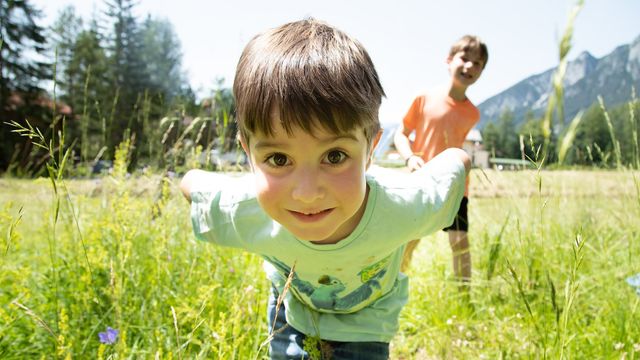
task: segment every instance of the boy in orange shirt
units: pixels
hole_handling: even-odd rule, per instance
[[[477,36],[465,35],[452,46],[446,61],[450,75],[450,81],[444,86],[416,97],[403,120],[403,126],[399,127],[394,136],[395,147],[405,160],[408,168],[412,171],[417,170],[445,149],[453,147],[461,148],[468,133],[480,118],[479,111],[466,96],[466,89],[477,81],[485,67],[488,59],[488,48]],[[471,258],[469,250],[467,209],[468,197],[468,177],[467,179],[465,193],[453,224],[443,230],[448,232],[450,244],[453,252],[453,267],[455,277],[467,282],[471,277]],[[419,239],[407,244],[402,265],[402,271],[406,270]],[[408,137],[414,131],[415,137],[413,143]]]

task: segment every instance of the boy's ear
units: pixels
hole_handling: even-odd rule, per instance
[[[375,150],[380,140],[383,133],[383,129],[380,129],[375,137],[372,142],[369,151],[366,167],[368,169],[371,163],[372,157]]]
[[[248,145],[244,137],[240,132],[238,135],[238,139],[240,143],[243,150],[247,156],[250,156],[250,153]]]
[[[246,155],[247,159],[247,161],[252,171],[253,171],[253,163],[251,159],[250,150],[249,146],[244,136],[243,137],[241,133],[239,133],[238,138],[242,148]]]

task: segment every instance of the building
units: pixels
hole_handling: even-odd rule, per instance
[[[478,129],[474,128],[468,133],[463,145],[463,149],[468,153],[471,158],[472,166],[478,168],[488,168],[490,164],[489,163],[489,152],[483,148],[482,137],[481,133]]]

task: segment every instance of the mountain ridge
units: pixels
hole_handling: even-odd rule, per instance
[[[610,107],[630,100],[632,95],[632,87],[640,91],[640,34],[629,44],[617,46],[614,50],[600,58],[596,58],[587,51],[583,51],[573,60],[568,62],[563,82],[564,86],[564,101],[565,123],[581,110],[590,107],[597,99],[598,95],[602,96],[606,105]],[[503,91],[489,98],[478,105],[481,116],[478,126],[481,130],[488,122],[496,122],[502,113],[509,110],[514,114],[516,125],[523,123],[526,112],[531,111],[537,116],[542,116],[546,108],[551,87],[551,79],[556,68],[554,67],[540,73],[532,75],[520,81]]]

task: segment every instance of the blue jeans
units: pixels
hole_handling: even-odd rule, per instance
[[[276,288],[272,286],[267,309],[269,333],[273,328],[275,334],[270,343],[270,356],[272,360],[297,359],[295,360],[311,359],[310,355],[304,350],[304,342],[307,336],[286,323],[284,304],[281,305],[276,315],[276,305],[278,296],[278,292]],[[381,342],[344,342],[321,340],[320,352],[323,358],[316,360],[387,360],[389,357],[389,344]],[[275,318],[275,329],[273,321]]]

